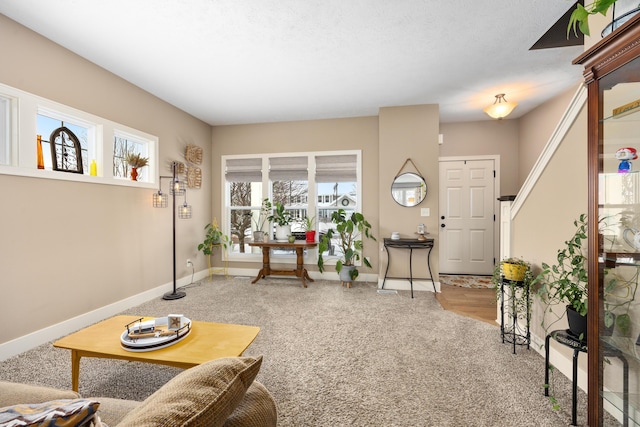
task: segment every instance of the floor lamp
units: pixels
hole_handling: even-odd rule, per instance
[[[173,291],[164,294],[162,299],[169,300],[181,299],[187,295],[184,291],[177,291],[176,268],[176,215],[181,219],[187,219],[191,218],[191,208],[186,201],[186,182],[180,181],[177,175],[177,170],[179,163],[174,161],[172,164],[172,176],[159,176],[160,183],[158,192],[153,194],[153,207],[162,208],[168,207],[168,196],[161,191],[162,179],[171,179],[171,187],[170,192],[172,196],[173,212],[172,222],[173,242]],[[185,200],[178,211],[177,209],[176,196],[185,196]]]

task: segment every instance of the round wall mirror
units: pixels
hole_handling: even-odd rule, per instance
[[[427,192],[427,186],[424,178],[418,174],[412,173],[404,173],[395,177],[391,187],[392,198],[399,204],[406,207],[416,206],[425,199]]]

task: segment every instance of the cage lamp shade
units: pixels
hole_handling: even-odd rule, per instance
[[[493,104],[485,108],[484,112],[492,118],[496,119],[500,119],[504,118],[510,114],[516,107],[518,103],[510,102],[505,99],[505,94],[498,94],[494,96],[496,98]]]
[[[164,208],[168,207],[168,196],[161,191],[159,190],[158,192],[153,194],[153,207],[158,208]]]
[[[190,219],[192,216],[192,208],[185,200],[184,204],[179,207],[178,212],[178,217],[181,219]]]

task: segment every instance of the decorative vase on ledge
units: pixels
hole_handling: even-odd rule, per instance
[[[138,174],[137,169],[136,167],[132,167],[131,170],[130,174],[131,180],[136,181],[137,181]]]

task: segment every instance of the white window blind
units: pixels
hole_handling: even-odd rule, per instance
[[[308,181],[308,156],[302,157],[296,156],[298,157],[273,157],[269,159],[269,177],[271,181]]]
[[[351,182],[357,182],[357,155],[353,154],[354,155],[336,155],[316,156],[316,182],[320,183]]]
[[[262,181],[262,158],[246,158],[242,159],[226,159],[226,168],[225,175],[227,182],[258,182]]]

